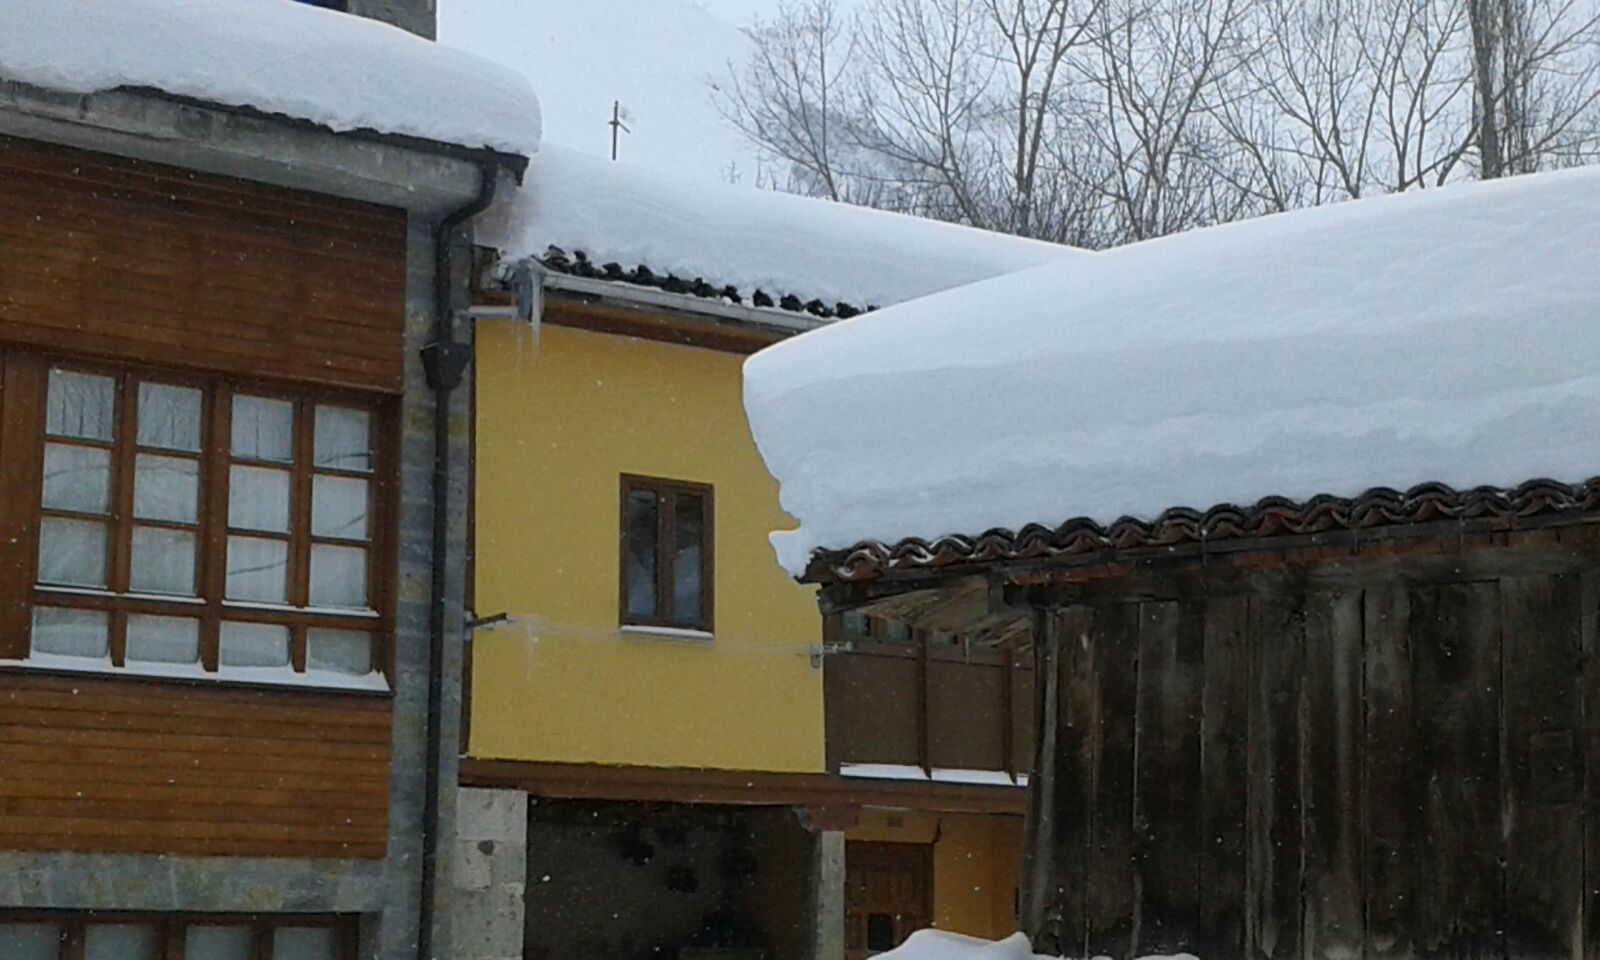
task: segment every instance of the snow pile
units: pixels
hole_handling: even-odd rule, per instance
[[[760,450],[799,529],[773,535],[782,564],[798,574],[815,548],[985,531],[1085,517],[1107,524],[1126,514],[1149,520],[1168,507],[1253,502],[1265,496],[1355,495],[1368,488],[1440,481],[1459,487],[1516,485],[1541,476],[1574,483],[1600,473],[1600,278],[1600,167],[1344,203],[1166,238],[978,284],[815,331],[765,350],[746,362],[745,406]]]
[[[620,134],[620,157],[656,169],[671,169],[719,183],[731,168],[749,182],[758,169],[758,150],[720,116],[707,79],[724,77],[729,61],[744,62],[750,42],[734,21],[718,17],[690,0],[452,0],[439,5],[440,39],[518,70],[532,82],[542,101],[545,137],[591,156],[610,159],[612,103],[619,101],[628,131]]]
[[[541,137],[538,100],[527,80],[517,73],[473,55],[436,44],[386,24],[285,0],[3,0],[0,4],[0,78],[80,95],[122,87],[155,89],[168,94],[288,116],[343,131],[360,129],[520,154],[533,154]]]
[[[479,221],[477,239],[512,259],[542,255],[551,244],[570,253],[584,251],[599,265],[613,260],[628,269],[643,264],[655,273],[703,279],[716,287],[734,285],[747,298],[756,288],[778,297],[789,293],[806,300],[842,301],[858,307],[890,304],[1040,264],[1093,257],[1081,250],[930,220],[752,188],[713,184],[592,157],[547,144],[532,162],[523,191],[514,203],[499,206]]]
[[[885,960],[1046,960],[1045,955],[1034,955],[1029,939],[1020,932],[998,942],[935,930],[921,930],[911,934],[901,946],[880,955]],[[1167,957],[1148,956],[1141,960],[1197,960],[1191,954],[1178,954]]]
[[[920,930],[911,934],[901,946],[879,955],[884,960],[1037,960],[1026,935],[1018,933],[997,942],[935,930]]]

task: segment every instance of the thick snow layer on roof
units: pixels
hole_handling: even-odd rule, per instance
[[[340,132],[359,129],[519,154],[533,154],[541,137],[538,101],[528,81],[516,72],[465,52],[439,45],[386,24],[286,0],[3,0],[0,4],[0,78],[80,95],[122,87],[145,88],[234,107],[246,107],[320,124]]]
[[[1126,515],[1151,520],[1166,508],[1248,504],[1271,494],[1297,499],[1438,481],[1460,488],[1516,485],[1535,477],[1577,482],[1600,473],[1600,268],[1600,167],[1341,204],[1178,235],[967,287],[818,330],[767,349],[746,362],[745,405],[759,447],[800,529],[773,534],[781,563],[798,574],[814,549],[963,534],[1085,517],[1106,524]]]
[[[512,258],[542,255],[551,244],[571,253],[582,251],[598,264],[614,261],[627,268],[643,264],[656,273],[703,279],[714,286],[734,285],[746,296],[758,288],[776,297],[791,293],[805,300],[841,301],[860,307],[890,304],[1036,265],[1093,256],[1077,249],[876,210],[746,187],[715,184],[586,156],[547,143],[532,163],[524,189],[515,202],[496,209],[479,222],[478,240]]]

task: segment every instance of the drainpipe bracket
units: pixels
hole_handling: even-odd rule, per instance
[[[461,385],[471,357],[471,350],[469,345],[453,340],[436,340],[424,346],[420,352],[427,383],[435,391],[452,391]]]

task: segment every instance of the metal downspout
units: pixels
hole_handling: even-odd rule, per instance
[[[450,402],[453,391],[461,384],[470,358],[470,346],[455,339],[452,287],[451,239],[457,229],[491,205],[499,176],[496,164],[480,164],[480,183],[477,198],[444,218],[435,232],[435,322],[433,339],[420,351],[427,382],[434,392],[430,625],[422,841],[422,866],[417,942],[418,960],[435,960],[433,950],[438,863],[439,801],[441,792],[443,664],[447,625],[447,570],[450,496],[449,483]]]

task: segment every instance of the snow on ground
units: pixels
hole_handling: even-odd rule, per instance
[[[1024,934],[1018,933],[997,942],[935,930],[921,930],[912,933],[900,947],[879,955],[884,960],[1037,960],[1029,941]]]
[[[805,300],[843,301],[859,307],[889,304],[1036,265],[1095,256],[1076,249],[897,214],[752,188],[706,183],[624,163],[599,160],[547,143],[531,164],[524,189],[512,203],[497,208],[480,221],[477,239],[511,259],[543,254],[550,245],[587,253],[599,264],[614,260],[627,268],[643,264],[655,272],[737,287],[745,297],[758,288],[774,295],[793,294]]]
[[[984,531],[1087,517],[1107,524],[1126,514],[1150,520],[1168,507],[1253,502],[1265,496],[1354,495],[1374,485],[1405,488],[1421,482],[1509,486],[1542,476],[1572,483],[1600,473],[1600,268],[1600,167],[1339,204],[1169,237],[974,285],[831,326],[771,347],[746,362],[745,405],[759,448],[799,529],[773,534],[781,563],[798,574],[814,548]]]
[[[729,20],[686,0],[443,0],[439,11],[441,41],[484,55],[526,75],[541,95],[547,137],[591,156],[610,158],[612,102],[621,101],[631,133],[621,134],[620,157],[635,163],[722,183],[731,164],[748,184],[756,173],[756,150],[724,122],[711,100],[707,78],[724,76],[729,59],[743,62],[749,41],[739,29],[749,15]],[[724,13],[739,14],[738,3],[723,3]]]
[[[521,154],[534,153],[540,138],[540,107],[529,83],[517,73],[473,55],[438,45],[385,24],[285,0],[5,0],[0,3],[0,78],[80,95],[124,87],[157,89],[165,93],[311,121],[341,131],[361,129]]]
[[[930,929],[914,932],[900,947],[879,955],[886,960],[1046,960],[1045,956],[1034,954],[1028,938],[1020,932],[998,942]],[[1190,954],[1179,954],[1168,957],[1146,957],[1141,960],[1197,960]]]

